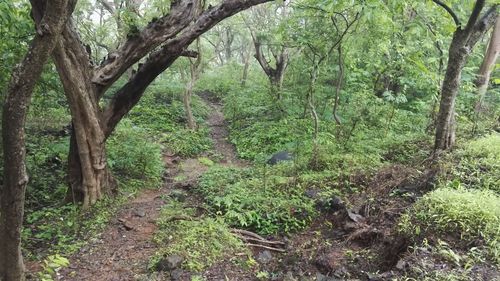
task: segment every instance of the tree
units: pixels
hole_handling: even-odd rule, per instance
[[[274,9],[270,9],[267,7],[254,7],[251,11],[251,15],[250,19],[244,18],[245,24],[250,31],[255,51],[255,57],[264,72],[269,80],[271,88],[271,96],[277,101],[281,101],[282,97],[282,90],[285,73],[289,63],[290,56],[289,51],[290,47],[283,40],[269,39],[270,34],[280,32],[277,30],[266,32],[267,36],[261,32],[257,32],[255,27],[271,29],[277,29],[288,16],[288,8],[289,2],[284,1]],[[270,55],[266,58],[266,53]]]
[[[497,19],[494,28],[482,63],[477,77],[475,83],[478,93],[477,102],[475,108],[476,114],[480,113],[482,109],[483,105],[483,101],[487,91],[489,83],[491,73],[493,69],[499,54],[500,50],[500,20]]]
[[[432,0],[437,4],[444,8],[452,17],[457,27],[452,39],[449,49],[449,54],[447,68],[442,87],[440,104],[436,127],[435,142],[434,148],[436,152],[450,149],[455,144],[455,133],[456,129],[455,122],[455,102],[458,92],[460,84],[462,70],[471,51],[482,35],[486,33],[496,20],[497,16],[497,4],[492,5],[481,17],[481,13],[485,5],[486,0],[478,0],[476,1],[472,12],[464,29],[458,17],[449,6],[438,0]]]
[[[189,76],[181,68],[180,72],[183,79],[182,80],[186,82],[186,84],[183,95],[183,103],[186,114],[186,117],[188,128],[192,130],[197,130],[197,125],[192,112],[191,103],[191,99],[194,87],[196,82],[199,78],[202,66],[202,55],[200,43],[200,37],[195,42],[195,53],[196,58],[188,58],[189,62],[189,67],[186,72],[188,72]]]
[[[21,234],[24,211],[24,199],[28,176],[26,171],[25,158],[26,154],[24,129],[27,111],[35,85],[41,74],[44,66],[56,44],[65,23],[76,1],[60,0],[47,0],[46,2],[38,1],[31,1],[33,8],[33,15],[37,22],[35,36],[27,53],[20,65],[14,69],[8,87],[6,100],[3,106],[2,132],[4,156],[4,179],[0,197],[0,280],[11,281],[24,280],[24,268],[21,251]],[[45,12],[41,14],[37,12],[42,5]]]
[[[116,190],[117,184],[108,168],[106,158],[106,141],[122,118],[136,105],[151,82],[179,57],[185,54],[188,46],[200,36],[222,20],[250,7],[270,0],[226,0],[215,6],[211,6],[199,13],[202,3],[198,0],[173,1],[168,14],[154,19],[140,31],[129,33],[126,38],[115,51],[110,52],[105,60],[96,68],[80,39],[73,22],[68,22],[64,28],[63,35],[57,43],[53,56],[70,108],[73,124],[68,161],[69,170],[68,175],[70,187],[67,194],[67,201],[80,202],[87,208],[105,196]],[[100,100],[123,74],[146,56],[125,84],[112,94],[109,101],[101,107]]]

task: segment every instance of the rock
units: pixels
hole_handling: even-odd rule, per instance
[[[318,199],[319,197],[319,190],[317,189],[307,189],[304,193],[304,195],[308,197],[309,198],[314,199]]]
[[[317,273],[316,276],[316,281],[337,281],[340,280],[332,277],[329,277],[320,273]]]
[[[331,199],[330,204],[330,206],[331,210],[335,212],[338,211],[346,209],[345,204],[342,200],[342,199],[336,196],[335,196]]]
[[[184,202],[186,200],[187,196],[186,192],[182,190],[178,189],[175,189],[170,192],[169,196],[177,201],[182,202]]]
[[[294,277],[292,272],[291,271],[287,271],[289,272],[286,272],[285,277],[284,275],[283,281],[296,281],[299,280]]]
[[[269,263],[272,259],[273,258],[271,252],[269,250],[265,250],[261,252],[260,252],[257,258],[257,259],[260,263],[265,264]]]
[[[172,280],[180,280],[182,277],[184,273],[184,271],[180,269],[176,269],[171,272],[170,276]]]
[[[183,261],[184,261],[183,257],[182,257],[178,255],[171,255],[167,257],[163,257],[157,264],[157,270],[160,271],[172,271],[175,269],[179,268]]]
[[[357,223],[361,222],[364,218],[364,217],[358,214],[357,214],[350,210],[348,210],[347,213],[349,218],[353,221]]]
[[[342,267],[334,271],[333,275],[338,278],[349,278],[350,276],[350,275],[346,268],[344,267]]]
[[[399,270],[404,270],[407,265],[407,263],[403,260],[401,259],[397,262],[396,267]]]
[[[121,218],[118,219],[118,221],[123,224],[122,225],[125,229],[125,230],[129,231],[134,229],[134,227],[131,222],[130,223],[127,219]]]
[[[144,209],[138,209],[134,211],[134,214],[139,217],[145,217],[146,215],[146,213]]]
[[[366,272],[366,275],[369,281],[382,281],[381,277],[377,274]]]

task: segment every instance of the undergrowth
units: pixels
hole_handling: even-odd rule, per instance
[[[237,253],[247,253],[248,250],[244,247],[242,241],[232,234],[228,226],[221,217],[195,217],[195,210],[191,208],[186,207],[181,203],[173,201],[171,203],[163,207],[160,217],[157,223],[159,229],[155,235],[154,240],[160,246],[160,250],[156,252],[150,261],[150,268],[158,268],[161,264],[163,259],[172,255],[177,255],[183,258],[182,267],[187,270],[198,272],[225,258],[231,258]]]
[[[400,223],[400,228],[401,232],[417,241],[423,237],[427,237],[444,239],[449,238],[465,242],[465,247],[472,247],[470,242],[476,241],[475,244],[483,245],[483,249],[486,254],[500,266],[500,197],[491,191],[483,190],[452,189],[443,187],[429,193],[423,197],[406,212],[402,217]]]
[[[269,234],[281,232],[291,232],[304,228],[315,216],[314,201],[306,196],[303,188],[294,185],[292,176],[289,169],[279,172],[277,168],[273,171],[268,171],[260,169],[246,169],[214,167],[202,176],[197,190],[204,198],[210,209],[216,214],[222,216],[229,225],[253,230],[263,234]]]

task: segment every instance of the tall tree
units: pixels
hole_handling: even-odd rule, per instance
[[[485,34],[494,23],[497,17],[497,4],[492,5],[482,16],[481,13],[485,6],[485,0],[478,0],[476,1],[472,12],[464,29],[458,17],[449,6],[438,0],[432,0],[437,4],[444,8],[452,17],[457,27],[453,35],[452,41],[449,48],[449,55],[446,73],[442,85],[440,106],[436,125],[435,144],[434,148],[436,152],[450,149],[454,145],[456,128],[455,123],[455,102],[459,90],[462,70],[472,50],[483,34]]]
[[[282,98],[282,88],[286,70],[288,66],[290,57],[288,44],[282,40],[271,39],[269,34],[279,32],[278,28],[288,16],[289,2],[283,0],[283,3],[274,7],[255,7],[251,9],[250,17],[244,19],[246,26],[250,31],[255,50],[255,57],[264,72],[269,80],[271,88],[270,92],[273,98],[279,102]],[[268,29],[267,34],[261,33],[262,29]]]
[[[56,0],[38,1],[32,0],[33,16],[37,18],[36,33],[28,52],[21,63],[13,71],[8,87],[6,100],[3,106],[2,131],[4,158],[4,179],[0,194],[0,280],[9,281],[24,280],[24,268],[21,251],[21,234],[24,211],[25,192],[28,181],[25,160],[26,154],[24,125],[25,127],[26,116],[34,87],[42,72],[44,66],[56,44],[65,23],[76,1],[68,5],[69,0]],[[46,12],[38,15],[38,9],[34,7],[42,7]]]
[[[180,71],[182,77],[186,84],[183,95],[183,102],[184,108],[186,115],[187,125],[190,130],[194,130],[198,128],[192,112],[191,103],[191,99],[194,87],[196,82],[199,78],[202,67],[202,53],[201,49],[200,38],[197,38],[195,42],[195,53],[196,58],[188,57],[189,65],[188,69],[185,71],[189,73],[187,73],[183,70]]]
[[[211,6],[199,13],[203,0],[179,0],[172,3],[168,14],[154,19],[142,30],[129,34],[116,50],[111,52],[99,66],[95,67],[79,37],[74,25],[71,21],[66,25],[53,53],[53,57],[69,103],[73,124],[68,161],[69,172],[68,173],[70,188],[68,192],[67,201],[82,202],[84,208],[88,208],[106,195],[116,190],[117,184],[107,166],[105,147],[106,141],[122,118],[136,105],[152,81],[165,70],[179,57],[186,53],[187,47],[200,36],[222,20],[252,6],[272,0],[225,0],[216,6]],[[109,89],[126,71],[144,58],[125,84],[112,94],[108,103],[101,107],[100,100]]]
[[[481,112],[483,105],[484,98],[486,94],[488,87],[491,73],[493,69],[499,54],[500,50],[500,20],[497,19],[492,33],[490,39],[486,52],[477,77],[475,83],[477,88],[478,94],[477,102],[475,108],[476,113]]]

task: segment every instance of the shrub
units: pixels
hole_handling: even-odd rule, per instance
[[[305,196],[304,189],[293,185],[291,177],[285,173],[279,173],[275,170],[264,171],[256,169],[252,170],[214,167],[201,177],[198,190],[204,197],[210,208],[217,214],[223,216],[226,222],[230,225],[254,230],[263,234],[268,234],[298,230],[306,226],[316,214],[313,200]],[[281,169],[276,167],[271,169]]]
[[[488,247],[489,255],[500,264],[500,197],[492,192],[487,190],[472,190],[443,188],[439,188],[421,198],[401,219],[400,228],[402,232],[415,238],[436,234],[443,237],[460,235],[456,238],[459,238],[466,241],[483,240]]]
[[[237,253],[245,252],[246,251],[241,241],[231,233],[228,227],[221,218],[212,218],[204,217],[196,219],[192,217],[194,214],[194,210],[189,208],[185,208],[180,204],[174,202],[164,207],[161,214],[158,224],[159,229],[154,238],[155,242],[159,244],[160,250],[155,254],[150,263],[150,267],[156,267],[159,261],[164,257],[171,255],[178,255],[184,257],[183,268],[193,271],[200,271],[220,260],[233,256]]]
[[[164,168],[161,156],[161,147],[157,144],[153,142],[144,129],[132,126],[129,121],[123,120],[108,142],[108,162],[110,167],[120,180],[133,180],[133,179],[145,181],[148,185],[158,186],[161,181],[161,176],[163,172]]]
[[[466,144],[458,151],[454,157],[458,163],[452,170],[452,180],[451,184],[458,185],[462,185],[467,188],[486,189],[492,190],[500,194],[500,134],[496,133],[470,142]]]

